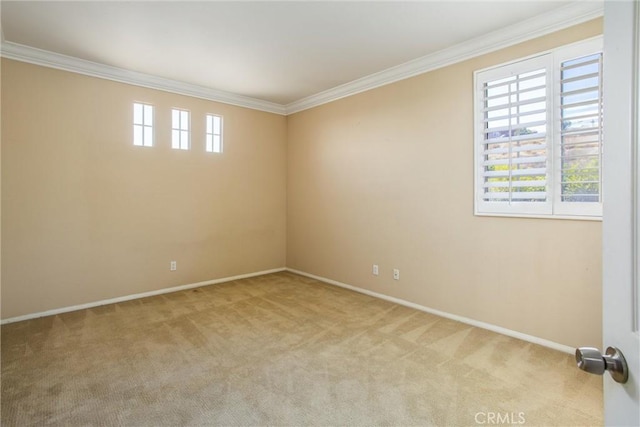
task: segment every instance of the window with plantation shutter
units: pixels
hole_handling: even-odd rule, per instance
[[[586,205],[590,205],[592,211],[597,214],[601,203],[602,173],[601,169],[602,153],[602,52],[566,60],[560,60],[560,98],[559,161],[557,178],[559,190],[557,196],[558,210],[571,213],[577,203],[584,209]]]
[[[602,66],[601,39],[572,45],[530,58],[475,73],[475,213],[481,215],[599,218],[602,210],[601,177],[602,128],[602,98],[601,75]]]

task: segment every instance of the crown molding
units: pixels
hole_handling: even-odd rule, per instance
[[[566,6],[490,33],[428,55],[364,77],[288,104],[285,107],[287,115],[308,109],[369,90],[405,79],[501,49],[585,22],[603,16],[604,10],[604,1],[577,1]]]
[[[364,77],[285,105],[280,104],[178,81],[110,66],[6,41],[1,33],[0,56],[6,58],[52,68],[134,85],[277,114],[288,115],[431,71],[504,48],[582,23],[603,16],[604,4],[602,0],[588,1],[575,2],[550,12],[501,29],[434,53]]]
[[[1,44],[0,55],[5,58],[47,67],[138,86],[189,96],[232,105],[278,114],[285,115],[286,111],[283,105],[227,92],[156,76],[97,63],[73,57],[2,40]]]

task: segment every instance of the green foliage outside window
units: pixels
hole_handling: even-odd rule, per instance
[[[599,166],[599,160],[595,156],[578,162],[572,162],[563,167],[562,176],[562,197],[563,201],[586,202],[595,202],[599,201],[599,189],[600,185]],[[533,192],[546,192],[545,186],[527,186],[513,187],[514,192],[524,193]],[[537,181],[546,180],[546,176],[534,175],[527,176],[516,176],[512,177],[512,183],[516,182],[521,183],[529,181]],[[509,164],[487,166],[486,170],[490,172],[497,171],[509,171]],[[500,177],[490,177],[486,179],[488,183],[509,183],[509,176],[502,176]],[[493,187],[487,190],[490,192],[508,193],[511,189],[507,186],[504,187]],[[514,164],[511,170],[517,170]]]

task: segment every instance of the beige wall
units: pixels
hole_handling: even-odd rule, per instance
[[[473,71],[602,33],[599,20],[293,115],[288,118],[288,171],[287,266],[296,269],[440,310],[572,346],[601,344],[601,222],[483,217],[473,216]],[[401,281],[392,281],[392,268],[401,269]],[[373,263],[380,264],[380,277],[371,276]]]
[[[285,266],[286,198],[286,117],[123,84],[3,59],[2,67],[2,317],[6,318],[136,293]],[[132,103],[136,100],[156,105],[156,146],[150,149],[132,146]],[[170,148],[170,108],[186,108],[192,111],[192,151],[177,151]],[[225,151],[222,155],[204,153],[204,113],[224,115]],[[170,260],[177,260],[178,271],[169,272]]]
[[[601,33],[600,20],[286,117],[93,78],[2,59],[2,231],[2,319],[195,282],[282,267],[288,267],[571,346],[601,343],[601,226],[599,222],[478,217],[473,216],[473,179],[472,74],[475,70]],[[136,100],[156,105],[156,147],[150,149],[131,146],[131,104]],[[170,150],[170,107],[191,109],[194,149],[187,152]],[[204,113],[223,114],[225,121],[225,154],[203,154]],[[391,268],[401,269],[401,281],[392,281]],[[380,277],[371,276],[371,264],[380,264]],[[178,260],[178,272],[169,272],[169,260]]]

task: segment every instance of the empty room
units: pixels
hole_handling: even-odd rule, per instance
[[[1,425],[39,425],[394,426],[522,425],[543,426],[640,425],[640,177],[637,143],[640,126],[640,4],[636,1],[213,2],[143,1],[4,1],[0,2],[1,270]]]

